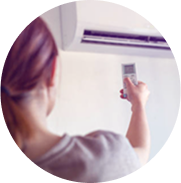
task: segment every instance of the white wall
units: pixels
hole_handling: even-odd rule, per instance
[[[77,53],[69,53],[61,52],[62,75],[61,80],[61,87],[56,107],[49,119],[49,127],[57,133],[62,134],[66,132],[70,134],[84,134],[97,129],[104,129],[114,131],[125,135],[131,114],[129,102],[124,101],[119,98],[119,91],[122,87],[121,67],[121,63],[126,62],[136,62],[139,80],[146,82],[151,93],[147,106],[147,112],[151,133],[152,145],[150,157],[153,157],[165,143],[172,130],[176,120],[179,104],[179,78],[177,68],[174,60],[170,59],[157,59],[122,56],[107,55],[101,54]]]
[[[137,67],[138,77],[139,80],[146,82],[151,92],[151,94],[146,108],[150,127],[152,144],[151,149],[150,159],[159,151],[166,141],[172,130],[176,121],[179,105],[180,98],[179,94],[180,90],[179,81],[179,76],[175,60],[173,59],[163,59],[140,57],[88,53],[72,52],[64,52],[60,50],[61,64],[61,72],[60,89],[58,93],[56,105],[52,113],[48,119],[48,125],[51,131],[61,135],[66,132],[71,135],[79,134],[83,135],[91,131],[99,129],[111,130],[115,132],[125,134],[128,126],[131,114],[130,105],[127,101],[124,101],[119,98],[119,91],[122,87],[122,81],[121,64],[124,63],[135,62]],[[48,23],[54,35],[59,46],[61,41],[60,34],[60,26],[58,9],[53,9],[42,16]]]

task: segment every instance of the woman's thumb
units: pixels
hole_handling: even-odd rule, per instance
[[[124,79],[124,81],[127,87],[128,86],[129,87],[130,86],[134,86],[134,85],[131,80],[131,79],[127,77],[127,78]]]

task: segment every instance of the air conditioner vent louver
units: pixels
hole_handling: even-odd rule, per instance
[[[82,38],[81,43],[98,44],[109,45],[121,46],[134,47],[151,48],[155,49],[159,49],[170,50],[170,48],[167,43],[165,39],[162,37],[154,36],[140,35],[123,33],[107,32],[103,31],[91,30],[84,30],[84,33]]]

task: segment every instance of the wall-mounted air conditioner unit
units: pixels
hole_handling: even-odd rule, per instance
[[[60,6],[61,27],[62,37],[62,44],[63,50],[70,51],[92,52],[105,53],[128,55],[148,56],[159,57],[173,57],[172,53],[169,46],[166,41],[158,31],[156,28],[141,16],[133,11],[122,6],[111,3],[99,1],[79,1],[66,4]]]

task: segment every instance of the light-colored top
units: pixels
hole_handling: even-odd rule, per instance
[[[85,136],[70,136],[66,134],[63,136],[59,143],[37,160],[33,162],[43,169],[52,174],[61,178],[73,181],[80,182],[86,182],[90,183],[97,182],[103,182],[112,180],[120,178],[129,174],[140,168],[140,163],[138,158],[134,150],[127,139],[124,136],[116,134],[112,132],[104,131],[97,131],[92,133]]]

